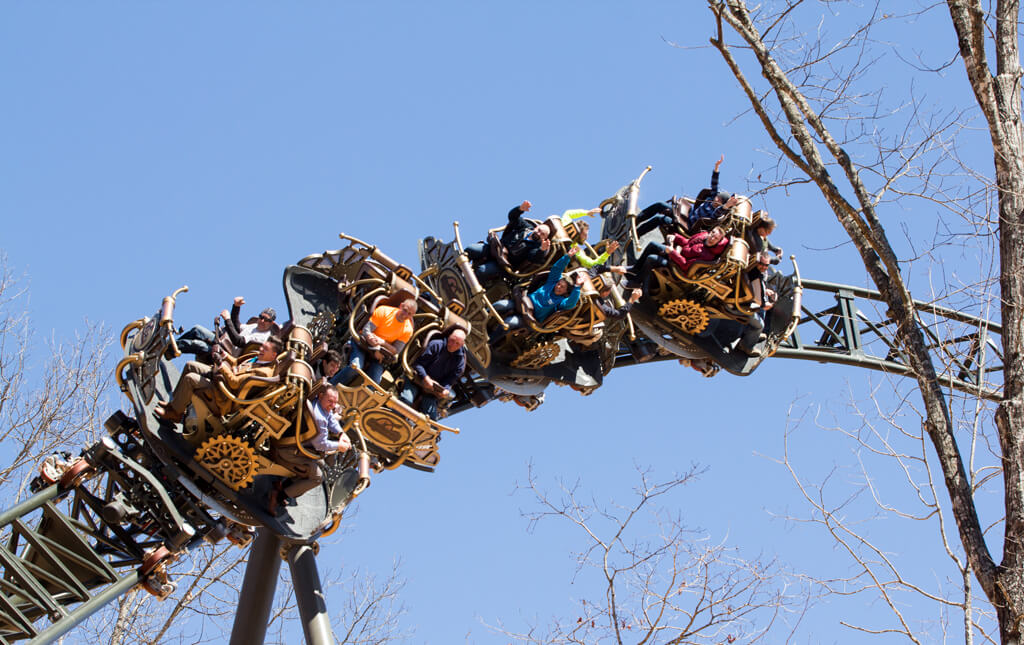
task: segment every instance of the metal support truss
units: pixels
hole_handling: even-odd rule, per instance
[[[886,305],[878,291],[844,285],[804,279],[800,320],[793,334],[779,346],[773,357],[849,365],[901,376],[912,376],[912,371],[897,341],[897,325],[886,312]],[[950,388],[991,400],[999,399],[1002,382],[1003,360],[1000,325],[982,318],[921,301],[914,301],[916,312],[942,383]],[[640,363],[629,344],[621,346],[614,367],[634,365]],[[674,356],[658,355],[650,361],[676,360]]]
[[[51,643],[104,605],[138,585],[162,599],[173,590],[164,566],[200,541],[196,527],[205,533],[216,525],[210,516],[167,480],[163,471],[136,461],[141,446],[128,427],[119,424],[124,415],[116,415],[108,426],[115,434],[93,445],[54,482],[36,479],[34,496],[0,514],[0,645],[30,638],[32,643]]]
[[[912,376],[912,371],[897,341],[897,325],[886,312],[886,305],[878,291],[805,279],[800,321],[796,330],[777,350],[776,357],[850,365],[903,376]],[[921,301],[914,301],[916,313],[942,383],[951,388],[988,399],[998,399],[1002,382],[1003,358],[1001,340],[1002,326],[982,318]]]

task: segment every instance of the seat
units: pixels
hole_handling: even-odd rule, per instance
[[[753,300],[753,295],[749,281],[745,275],[749,260],[749,250],[746,240],[734,236],[727,250],[713,262],[694,262],[681,271],[676,265],[671,265],[670,270],[674,279],[682,283],[696,286],[707,296],[732,310],[735,315],[730,317],[741,315],[745,318],[748,313],[742,308]]]
[[[349,337],[364,350],[370,350],[362,339],[361,330],[371,318],[373,312],[380,306],[387,306],[396,307],[406,300],[419,297],[419,290],[415,285],[392,273],[385,282],[376,288],[360,295],[349,318]]]

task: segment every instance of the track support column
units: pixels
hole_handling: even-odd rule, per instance
[[[281,563],[280,553],[281,541],[279,537],[265,529],[259,529],[251,547],[242,588],[240,593],[230,641],[230,645],[263,645],[265,638]]]
[[[307,645],[333,645],[335,641],[331,628],[324,595],[316,564],[316,552],[310,545],[297,545],[288,550],[287,556],[291,571],[291,576]]]

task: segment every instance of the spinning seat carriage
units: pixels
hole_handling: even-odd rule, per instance
[[[633,310],[632,318],[646,336],[665,351],[687,358],[710,359],[735,374],[748,374],[790,334],[797,324],[800,298],[799,276],[773,275],[771,286],[781,297],[768,316],[767,339],[760,357],[730,356],[722,346],[736,340],[754,312],[755,292],[747,274],[756,262],[751,252],[748,236],[764,213],[760,211],[753,212],[749,199],[739,196],[739,203],[718,220],[699,220],[692,228],[687,219],[695,200],[676,198],[672,200],[672,225],[659,227],[640,238],[637,234],[636,221],[639,185],[646,172],[602,203],[603,237],[618,240],[621,246],[611,261],[627,263],[634,262],[647,242],[661,242],[673,233],[686,238],[713,227],[721,227],[730,239],[728,247],[715,259],[708,261],[692,261],[682,269],[671,260],[666,267],[652,268],[645,295]],[[696,336],[710,334],[709,323],[717,321],[715,342],[705,342]]]
[[[751,221],[750,202],[743,198],[726,219],[715,223],[729,235],[730,244],[718,258],[708,261],[694,261],[682,269],[671,261],[668,267],[653,270],[648,295],[658,306],[658,316],[689,334],[699,333],[706,328],[710,319],[727,319],[742,323],[749,317],[754,295],[747,273],[752,264],[749,247],[744,235]],[[682,232],[682,237],[691,237]]]
[[[589,345],[601,338],[602,329],[599,324],[603,321],[605,315],[593,304],[598,295],[598,289],[585,270],[575,269],[565,273],[564,277],[572,282],[576,274],[583,275],[583,283],[580,287],[580,300],[572,309],[555,311],[543,321],[538,321],[534,314],[534,306],[529,294],[547,281],[548,273],[537,273],[529,283],[513,287],[512,298],[516,313],[523,319],[523,327],[510,333],[493,349],[515,354],[510,363],[512,367],[526,369],[538,369],[552,362],[560,351],[556,341],[562,338],[583,345]]]
[[[445,430],[458,433],[457,429],[435,422],[397,397],[397,389],[401,380],[412,377],[410,366],[423,348],[422,340],[428,332],[456,322],[468,330],[470,325],[439,305],[440,297],[408,269],[357,239],[342,235],[350,244],[343,249],[305,258],[300,264],[337,279],[339,323],[334,328],[332,338],[338,346],[345,346],[350,340],[364,351],[373,351],[361,337],[360,332],[379,305],[396,306],[411,298],[417,299],[418,309],[414,317],[414,335],[396,356],[380,356],[388,365],[379,384],[370,379],[363,370],[357,368],[355,381],[337,386],[342,426],[347,429],[356,428],[362,433],[369,450],[378,458],[380,467],[389,469],[404,465],[423,470],[433,470],[440,461],[437,445],[440,432]]]

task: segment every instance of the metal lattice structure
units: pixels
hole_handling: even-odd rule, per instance
[[[853,286],[805,279],[798,325],[788,339],[782,342],[772,357],[860,367],[898,376],[912,376],[912,371],[899,348],[895,323],[885,315],[883,298],[877,291]],[[1001,326],[982,318],[922,301],[915,301],[915,308],[943,383],[952,389],[991,400],[1000,397],[1002,367]],[[639,363],[629,352],[623,351],[616,358],[616,368]],[[660,355],[652,361],[675,360],[674,356]]]

